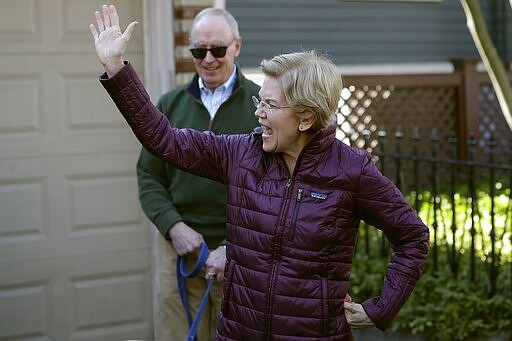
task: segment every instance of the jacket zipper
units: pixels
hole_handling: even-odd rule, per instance
[[[302,197],[303,189],[299,189],[297,195],[296,200],[296,204],[294,208],[291,225],[290,224],[289,236],[289,240],[292,241],[294,237],[296,226],[297,218],[301,202]]]
[[[292,178],[288,178],[287,182],[285,186],[285,193],[284,197],[280,211],[277,228],[276,235],[273,247],[272,261],[272,265],[270,277],[267,292],[268,290],[268,300],[267,309],[265,317],[265,329],[266,331],[265,340],[271,340],[271,315],[273,304],[273,298],[274,286],[275,280],[277,276],[278,260],[280,255],[282,240],[283,222],[287,205],[288,198],[292,182]]]
[[[282,207],[281,208],[281,209],[278,222],[279,226],[283,225],[284,224],[285,214],[285,208],[286,208],[292,182],[292,178],[288,178],[287,182],[285,186],[285,193]]]

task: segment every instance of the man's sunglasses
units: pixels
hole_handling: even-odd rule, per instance
[[[227,49],[235,39],[234,39],[226,46],[221,46],[209,48],[193,48],[189,49],[194,58],[198,59],[202,59],[205,58],[208,51],[216,58],[221,58],[225,56],[226,54]]]
[[[208,48],[194,48],[190,49],[191,54],[192,53],[193,57],[197,59],[201,59],[205,58],[208,51],[216,58],[221,58],[225,56],[228,47],[226,46],[218,46],[220,47],[215,47],[207,49]]]

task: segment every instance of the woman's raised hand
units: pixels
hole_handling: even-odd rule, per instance
[[[124,66],[123,59],[123,55],[127,47],[131,36],[138,22],[133,20],[122,33],[119,24],[119,17],[114,5],[102,5],[102,12],[96,11],[95,16],[98,28],[92,23],[89,28],[94,38],[96,52],[108,76],[111,77],[116,73]]]

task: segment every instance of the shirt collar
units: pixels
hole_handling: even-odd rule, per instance
[[[233,72],[225,83],[221,84],[218,88],[223,88],[223,90],[232,90],[235,84],[236,80],[236,66],[234,63],[233,68]],[[211,90],[206,87],[201,77],[198,78],[198,83],[200,91],[203,92],[203,91],[210,92]]]

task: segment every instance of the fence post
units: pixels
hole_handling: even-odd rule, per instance
[[[495,221],[495,180],[494,157],[494,150],[496,146],[496,142],[491,134],[490,140],[488,141],[489,155],[489,161],[490,165],[492,165],[489,169],[489,181],[490,189],[489,187],[490,194],[491,206],[490,210],[491,226],[490,236],[491,240],[491,258],[490,281],[491,289],[490,295],[493,296],[496,292],[496,287],[497,271],[495,245],[496,240]]]
[[[364,235],[364,243],[366,255],[369,256],[370,254],[370,244],[369,229],[369,224],[363,221]],[[362,149],[367,150],[369,146],[369,141],[371,136],[371,132],[367,129],[364,129],[362,133],[364,140],[364,145]]]
[[[510,187],[508,201],[509,205],[507,207],[506,216],[505,221],[512,221],[512,213],[510,216],[511,220],[508,220],[509,214],[509,210],[512,206],[512,205],[509,204],[512,202],[512,170],[510,170],[509,173],[509,185]],[[510,264],[510,290],[512,294],[512,261]],[[508,146],[510,151],[511,151],[510,156],[510,164],[512,164],[512,141],[511,141]],[[510,242],[512,245],[512,224],[510,224]]]
[[[413,154],[412,158],[413,162],[413,173],[414,179],[413,181],[414,185],[414,189],[413,189],[415,194],[414,205],[416,212],[419,212],[420,208],[419,199],[420,196],[419,191],[418,162],[419,155],[418,152],[418,144],[421,138],[421,137],[416,126],[412,135],[413,147]]]
[[[476,195],[475,182],[475,173],[474,156],[475,152],[474,150],[477,144],[472,134],[467,143],[469,150],[469,195],[471,210],[471,226],[470,231],[471,237],[470,270],[470,278],[473,283],[475,280],[475,259],[476,255],[475,248],[475,234],[476,236],[475,217],[476,204],[475,202],[477,199]]]
[[[431,152],[432,161],[431,166],[432,195],[433,199],[433,218],[432,227],[434,231],[434,240],[433,253],[434,271],[437,272],[438,268],[438,217],[439,203],[440,197],[438,192],[437,171],[437,152],[439,140],[439,137],[435,128],[434,128],[430,136]]]
[[[458,140],[455,134],[452,132],[448,138],[448,142],[450,145],[452,162],[450,165],[450,182],[452,214],[451,225],[452,238],[451,259],[450,264],[452,273],[456,278],[458,275],[458,261],[456,245],[457,237],[457,222],[456,218],[457,214],[456,189],[456,169],[457,165],[452,161],[456,160],[456,156],[458,144]]]
[[[458,107],[456,121],[456,132],[457,136],[460,141],[467,141],[470,134],[475,134],[474,128],[478,126],[478,115],[480,106],[478,99],[480,91],[480,85],[478,81],[476,66],[479,60],[475,59],[456,59],[451,61],[454,67],[455,72],[460,74],[460,81],[458,101]],[[466,160],[468,156],[467,146],[463,143],[461,143],[458,150],[460,159]]]
[[[398,125],[395,132],[395,150],[396,154],[395,161],[396,172],[395,176],[396,186],[401,189],[401,191],[405,193],[408,192],[406,188],[404,188],[405,183],[402,179],[401,170],[401,142],[403,138],[404,134],[401,130],[401,126],[399,125]]]
[[[385,173],[385,145],[387,134],[385,130],[379,130],[378,133],[379,144],[380,150],[380,160],[379,158],[381,171],[384,175]],[[381,237],[381,241],[380,250],[381,256],[386,256],[387,252],[386,247],[386,239],[383,233]]]

